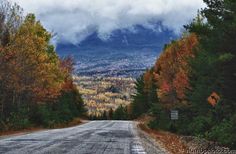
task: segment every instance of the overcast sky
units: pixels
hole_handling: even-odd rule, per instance
[[[165,27],[167,27],[177,33],[179,33],[183,25],[189,22],[196,14],[198,9],[204,7],[202,0],[11,0],[17,3],[22,7],[23,7],[26,13],[35,13],[37,17],[49,31],[56,33],[58,42],[68,42],[76,44],[87,37],[89,35],[94,32],[98,32],[100,39],[108,39],[112,31],[119,29],[124,29],[124,28],[132,30],[133,26],[138,25],[142,25],[148,28],[153,29],[152,23],[159,21],[161,21]]]

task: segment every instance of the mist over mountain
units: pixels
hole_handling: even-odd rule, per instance
[[[35,13],[45,27],[50,31],[58,34],[54,41],[56,43],[66,42],[74,44],[77,44],[86,39],[89,35],[93,35],[93,33],[98,33],[98,36],[102,39],[107,39],[115,31],[122,29],[131,29],[137,25],[141,25],[149,29],[155,29],[155,21],[161,22],[163,26],[167,27],[172,30],[177,34],[181,33],[182,24],[183,25],[191,21],[196,15],[198,9],[204,6],[203,0],[196,0],[192,1],[188,0],[179,0],[173,3],[173,0],[134,0],[136,1],[128,0],[53,0],[42,0],[38,1],[30,0],[11,0],[16,2],[22,6],[26,12],[30,12]]]
[[[59,55],[63,57],[69,55],[73,56],[76,61],[76,73],[82,76],[101,76],[105,77],[109,76],[128,77],[137,77],[145,70],[153,65],[157,57],[162,50],[164,45],[177,37],[178,37],[174,32],[167,29],[163,27],[159,23],[159,28],[152,29],[146,28],[142,26],[135,26],[132,30],[128,29],[117,30],[113,32],[106,40],[101,39],[98,35],[98,33],[93,33],[84,40],[77,45],[69,44],[57,44],[57,51]]]
[[[50,41],[57,46],[57,50],[60,56],[73,55],[76,61],[76,71],[81,75],[104,76],[121,76],[136,77],[144,71],[148,67],[152,66],[165,43],[167,43],[181,34],[183,25],[189,23],[196,16],[197,10],[205,5],[202,0],[196,0],[192,1],[186,0],[179,0],[173,3],[173,0],[137,0],[133,1],[121,0],[71,0],[67,1],[63,0],[42,0],[38,1],[20,0],[12,0],[20,5],[28,13],[34,13],[47,30],[57,35]]]

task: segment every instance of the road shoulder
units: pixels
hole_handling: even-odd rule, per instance
[[[144,130],[140,128],[139,123],[136,123],[137,130],[138,136],[139,136],[143,146],[146,152],[146,153],[155,154],[168,154],[171,153],[167,150],[166,149],[163,145],[154,138],[153,137],[153,136]]]
[[[149,128],[144,124],[143,123],[139,123],[138,125],[138,129],[142,136],[146,137],[149,141],[149,143],[150,143],[162,150],[165,153],[170,154],[174,154],[178,153],[185,154],[187,150],[187,148],[186,144],[183,143],[177,135],[167,132],[153,130]]]

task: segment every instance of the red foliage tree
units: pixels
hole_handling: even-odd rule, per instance
[[[198,43],[198,40],[196,35],[192,34],[190,35],[170,44],[159,57],[154,67],[155,74],[155,78],[157,82],[158,87],[159,87],[158,91],[158,95],[160,99],[163,103],[171,104],[181,102],[185,99],[185,89],[190,88],[188,76],[190,68],[189,69],[188,60],[189,58],[194,56],[194,49]]]

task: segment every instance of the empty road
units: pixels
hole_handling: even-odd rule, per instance
[[[74,127],[62,129],[56,129],[37,132],[32,133],[23,135],[4,138],[0,139],[0,154],[39,154],[50,153],[62,154],[66,153],[71,154],[133,154],[160,153],[164,153],[159,149],[155,149],[155,151],[147,152],[148,150],[150,151],[150,147],[145,149],[142,139],[138,135],[135,123],[130,121],[93,121],[88,123]]]

